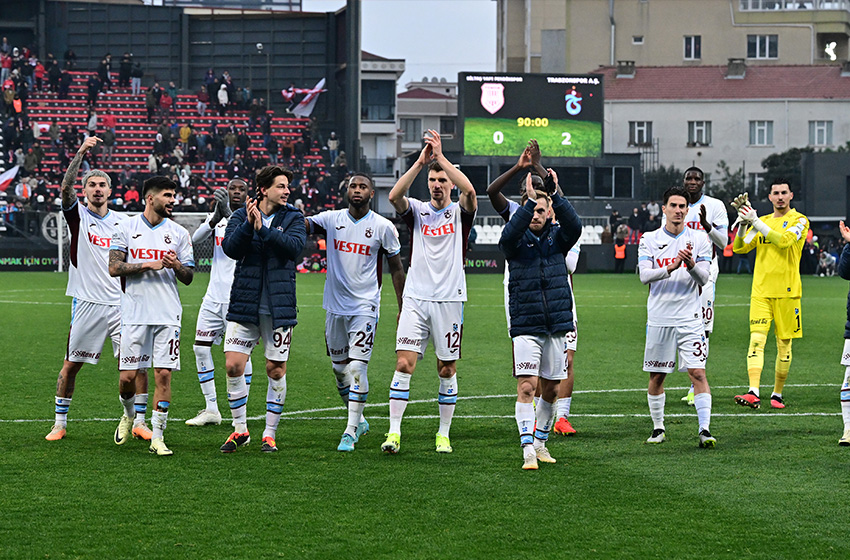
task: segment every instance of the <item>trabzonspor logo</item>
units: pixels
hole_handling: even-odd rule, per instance
[[[565,93],[565,107],[568,114],[575,116],[579,114],[582,109],[581,105],[582,99],[581,94],[575,90],[575,87],[573,87]]]

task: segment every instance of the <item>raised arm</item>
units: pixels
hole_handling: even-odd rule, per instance
[[[69,209],[77,200],[77,196],[74,187],[81,163],[87,152],[99,142],[103,141],[95,136],[89,136],[80,147],[77,153],[70,163],[62,182],[62,190],[61,194],[63,209]]]
[[[534,146],[539,164],[539,149],[535,140],[530,140],[528,144],[520,156],[516,164],[494,180],[487,188],[487,194],[494,209],[500,214],[506,210],[508,206],[508,200],[501,192],[506,185],[522,170],[529,168],[533,164],[532,145]]]
[[[458,204],[465,210],[470,213],[474,213],[477,209],[477,200],[475,191],[473,186],[467,177],[446,158],[442,151],[441,139],[439,133],[434,130],[428,130],[425,140],[426,144],[430,145],[436,162],[437,162],[446,173],[449,179],[460,191]]]
[[[432,149],[430,144],[426,143],[415,163],[400,177],[389,193],[389,199],[396,211],[400,214],[406,212],[409,207],[409,202],[406,196],[415,178],[418,174],[432,159]]]

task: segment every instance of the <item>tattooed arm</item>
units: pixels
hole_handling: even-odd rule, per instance
[[[123,251],[112,249],[109,253],[109,273],[111,277],[128,276],[132,276],[140,274],[148,270],[159,270],[163,268],[163,264],[162,260],[150,261],[139,263],[134,263],[130,264],[126,262],[127,253]]]
[[[79,149],[77,154],[70,163],[62,182],[62,192],[61,192],[63,208],[68,209],[73,205],[77,198],[74,186],[82,161],[88,151],[98,143],[101,139],[95,136],[89,136],[83,143]]]

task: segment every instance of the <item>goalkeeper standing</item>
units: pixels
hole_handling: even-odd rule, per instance
[[[759,387],[764,358],[764,350],[771,321],[775,321],[777,352],[775,367],[775,383],[770,402],[772,408],[785,408],[782,393],[790,368],[792,340],[802,337],[801,306],[802,287],[799,270],[801,254],[809,226],[808,218],[790,207],[793,194],[787,181],[781,178],[772,182],[769,198],[773,206],[773,213],[759,218],[744,194],[738,197],[732,203],[737,210],[741,223],[733,244],[733,252],[744,255],[757,247],[750,304],[750,338],[747,360],[749,390],[746,394],[735,396],[736,403],[756,409],[760,406]]]

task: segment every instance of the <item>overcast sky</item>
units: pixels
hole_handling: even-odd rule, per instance
[[[418,81],[425,77],[444,77],[451,82],[456,81],[458,71],[495,71],[496,57],[496,3],[492,0],[362,0],[362,49],[385,58],[401,58],[406,60],[406,72],[399,81],[400,91],[409,81]],[[335,11],[345,5],[345,0],[302,0],[303,11],[318,12]]]

